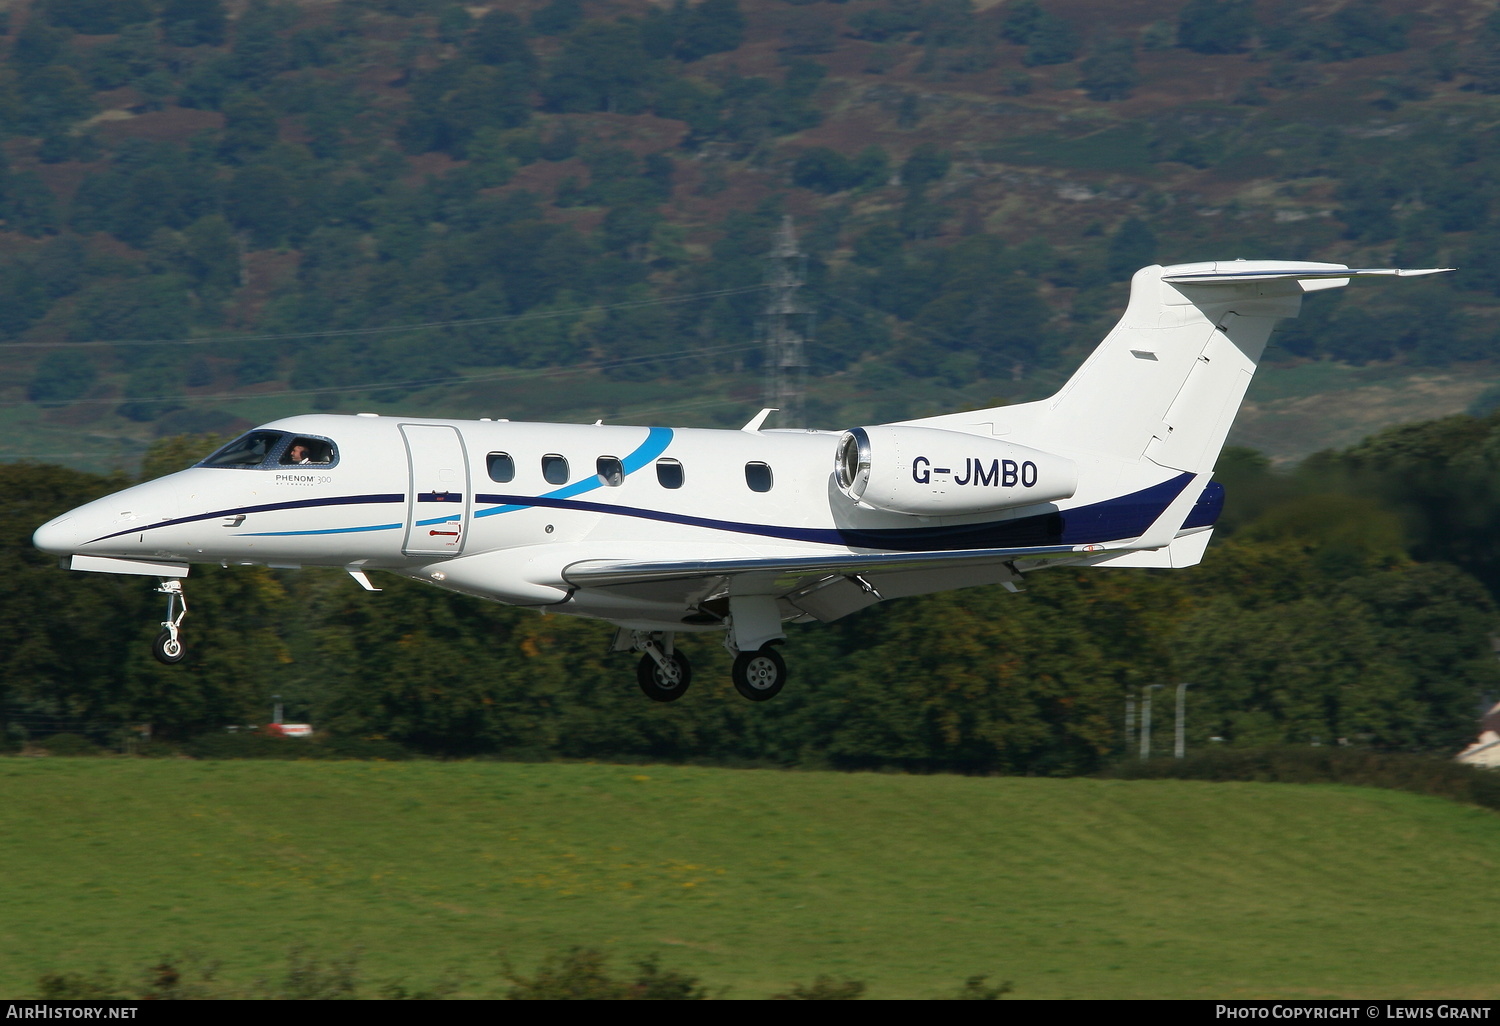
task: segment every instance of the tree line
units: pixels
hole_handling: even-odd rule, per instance
[[[734,697],[716,635],[681,637],[698,668],[694,690],[668,707],[637,694],[630,658],[605,656],[611,626],[483,602],[401,579],[384,580],[381,594],[365,593],[339,572],[194,568],[189,658],[178,667],[159,667],[148,654],[160,602],[143,579],[65,573],[27,544],[31,530],[53,515],[125,483],[51,466],[0,466],[4,571],[13,585],[0,600],[9,640],[0,696],[9,744],[62,727],[82,732],[149,722],[158,741],[183,742],[228,726],[266,722],[273,695],[332,736],[394,743],[409,751],[450,757],[639,758],[787,765],[1046,774],[1091,772],[1124,753],[1123,702],[1143,686],[1190,681],[1189,746],[1345,745],[1382,751],[1452,752],[1471,740],[1480,699],[1500,693],[1493,590],[1500,581],[1489,531],[1500,496],[1473,484],[1494,478],[1500,413],[1392,429],[1348,450],[1311,457],[1296,473],[1275,473],[1254,452],[1229,450],[1219,466],[1231,497],[1224,522],[1201,566],[1185,571],[1055,569],[1028,575],[1024,594],[979,588],[882,604],[835,623],[792,630],[796,675],[778,701],[755,707]],[[183,438],[160,447],[149,473],[182,465],[196,442]]]

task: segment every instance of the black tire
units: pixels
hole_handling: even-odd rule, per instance
[[[755,652],[742,652],[735,659],[732,671],[732,681],[737,691],[747,700],[758,702],[770,700],[780,693],[787,681],[787,670],[785,662],[776,650],[768,645]]]
[[[643,693],[653,700],[659,702],[671,702],[680,698],[690,685],[692,677],[691,666],[685,655],[679,651],[675,651],[670,658],[677,668],[679,677],[676,682],[668,681],[656,661],[648,654],[642,656],[637,669],[637,682]]]
[[[161,663],[171,665],[181,662],[185,656],[185,650],[179,639],[174,641],[170,632],[163,630],[153,642],[153,655]]]

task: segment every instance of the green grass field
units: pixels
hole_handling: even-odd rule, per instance
[[[576,944],[607,950],[621,969],[646,954],[738,997],[767,996],[822,973],[868,981],[870,997],[921,997],[953,992],[971,974],[1015,982],[1015,997],[1497,997],[1491,910],[1500,902],[1500,815],[1408,794],[1345,787],[839,774],[558,764],[243,762],[12,758],[0,760],[0,997],[32,996],[43,971],[108,972],[131,977],[163,954],[219,960],[221,978],[246,984],[275,973],[297,946],[326,958],[357,951],[369,991],[396,979],[415,987],[454,977],[466,996],[503,994],[502,958],[527,972],[543,957]]]

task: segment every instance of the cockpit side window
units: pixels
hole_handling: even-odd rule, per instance
[[[335,462],[336,455],[333,443],[326,439],[312,437],[298,436],[292,439],[279,461],[281,465],[330,465]]]
[[[337,446],[330,439],[313,436],[293,436],[279,431],[257,430],[248,433],[225,446],[196,465],[202,467],[242,469],[274,468],[278,466],[307,465],[330,467],[338,462]]]
[[[263,465],[284,436],[278,431],[252,431],[225,446],[198,464],[201,467],[254,468]]]

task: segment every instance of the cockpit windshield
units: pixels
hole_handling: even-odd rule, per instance
[[[282,433],[271,431],[253,431],[228,444],[197,465],[204,467],[227,467],[248,468],[262,465],[283,437]]]
[[[330,439],[311,436],[295,436],[279,431],[257,430],[248,433],[225,446],[199,463],[199,467],[250,469],[309,464],[328,467],[337,463],[337,448]]]

